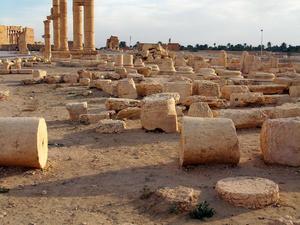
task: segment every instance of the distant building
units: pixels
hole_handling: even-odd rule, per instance
[[[120,42],[118,37],[116,36],[111,36],[108,40],[107,38],[106,48],[112,50],[119,50],[119,48]]]
[[[26,28],[24,28],[20,26],[10,26],[0,25],[0,45],[18,45],[19,43],[19,39],[22,33],[24,35],[26,40],[27,44],[33,44],[35,43],[34,38],[34,30],[31,28],[24,27]]]

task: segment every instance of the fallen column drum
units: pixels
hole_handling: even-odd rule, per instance
[[[228,119],[218,118],[204,118],[188,117],[184,117],[182,122],[180,154],[180,165],[182,166],[202,164],[238,164],[240,159],[239,143],[235,127],[232,120]]]
[[[37,168],[43,168],[46,166],[48,155],[48,143],[47,126],[45,120],[42,118],[0,118],[0,166],[17,166]]]

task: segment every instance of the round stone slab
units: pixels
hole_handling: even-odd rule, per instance
[[[263,208],[269,205],[276,203],[279,199],[279,189],[278,185],[274,182],[270,180],[262,178],[256,177],[231,177],[233,178],[228,178],[218,181],[216,186],[216,190],[221,198],[226,201],[233,205],[238,207],[242,207],[252,209],[256,209]]]

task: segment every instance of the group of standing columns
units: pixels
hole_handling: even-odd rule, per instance
[[[77,52],[82,52],[87,53],[95,51],[95,33],[94,26],[95,28],[94,19],[94,0],[73,0],[73,48],[70,50],[79,53]],[[69,53],[68,38],[68,0],[53,0],[53,6],[52,4],[51,14],[45,22],[44,20],[45,30],[45,57],[47,53],[49,56],[49,45],[48,47],[50,36],[50,25],[51,19],[53,22],[53,27],[54,51],[62,53]],[[51,51],[51,44],[50,46],[50,53]]]

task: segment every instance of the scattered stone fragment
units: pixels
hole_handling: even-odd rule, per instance
[[[33,79],[36,80],[44,79],[47,75],[47,71],[43,70],[34,70],[33,73]]]
[[[218,181],[216,186],[216,190],[219,196],[224,200],[233,205],[238,207],[242,207],[252,209],[259,209],[278,202],[279,198],[279,188],[277,184],[270,180],[262,178],[256,177],[234,177],[232,178],[228,178]]]
[[[68,110],[71,122],[72,121],[79,121],[80,119],[80,115],[87,114],[87,109],[88,107],[87,102],[84,102],[80,103],[69,103],[66,105],[66,109]]]
[[[105,103],[106,109],[109,110],[114,110],[118,112],[119,111],[125,109],[129,107],[139,107],[141,104],[142,103],[138,100],[129,99],[119,98],[108,98]]]
[[[168,133],[172,133],[178,131],[177,112],[176,114],[175,102],[174,98],[154,97],[147,97],[144,101],[143,106],[142,104],[141,119],[142,127],[147,130],[152,131],[157,130],[155,129],[160,129]]]
[[[106,134],[121,133],[125,131],[126,127],[126,125],[124,121],[119,120],[105,119],[106,120],[101,120],[97,125],[96,131],[97,133]]]
[[[10,93],[10,91],[8,90],[3,90],[5,91],[0,91],[0,101],[8,100]]]
[[[147,201],[148,206],[153,212],[158,213],[174,213],[176,214],[188,212],[194,208],[195,206],[199,201],[201,192],[192,188],[190,188],[182,186],[180,186],[173,188],[167,187],[161,188],[153,192],[153,193]]]
[[[133,80],[134,79],[129,78],[127,79],[125,79],[118,81],[117,88],[117,92],[119,97],[122,98],[136,99],[137,97],[137,92],[135,84]]]
[[[137,107],[129,107],[127,108],[122,110],[118,112],[117,117],[117,119],[124,120],[124,119],[135,120],[140,119],[141,115],[141,108]]]
[[[248,87],[244,85],[226,85],[221,88],[222,97],[228,100],[230,100],[231,95],[234,93],[248,93],[250,92]]]
[[[289,92],[291,97],[300,97],[300,85],[298,86],[293,86],[289,87]]]
[[[188,116],[193,117],[205,117],[212,118],[213,116],[213,114],[208,104],[204,102],[196,102],[198,103],[193,103],[190,107],[188,112]]]
[[[109,119],[110,119],[111,115],[109,111],[104,111],[106,112],[102,112],[97,114],[84,114],[80,115],[80,119],[79,117],[80,123],[82,123],[86,125],[98,123],[100,120]]]

